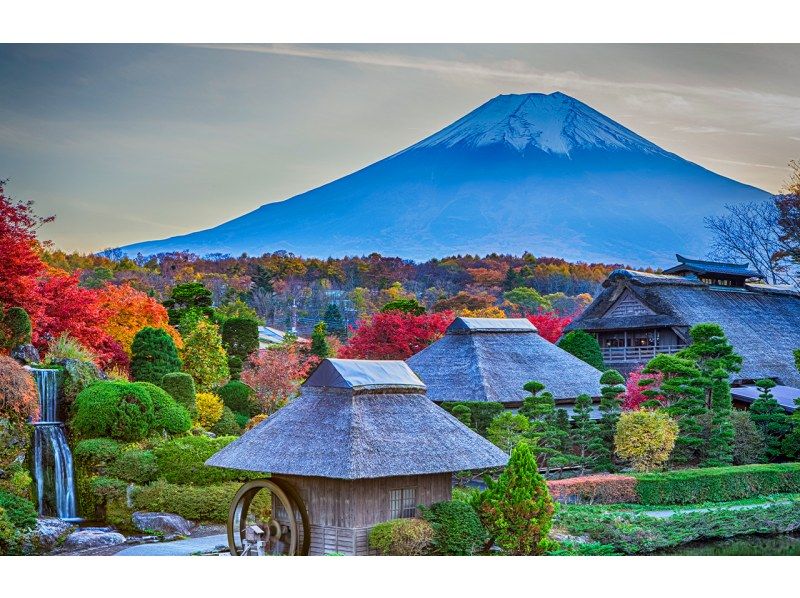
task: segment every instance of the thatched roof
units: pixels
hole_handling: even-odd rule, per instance
[[[744,357],[743,369],[735,378],[746,380],[773,378],[783,384],[800,387],[800,375],[795,367],[792,351],[800,346],[800,294],[787,287],[762,284],[747,284],[743,287],[726,289],[705,284],[696,279],[670,275],[658,275],[626,270],[614,270],[603,284],[604,289],[586,310],[568,326],[566,330],[583,329],[589,331],[645,329],[661,326],[668,326],[684,333],[694,324],[712,322],[721,325],[736,351]],[[626,291],[630,292],[645,306],[653,311],[654,315],[633,315],[621,317],[603,317],[616,300]]]
[[[544,384],[557,400],[573,398],[583,393],[599,397],[601,372],[541,337],[534,326],[526,319],[485,319],[457,318],[448,329],[444,337],[406,361],[428,387],[428,398],[436,402],[457,401],[496,401],[508,404],[521,403],[528,394],[522,387],[526,382],[535,380]]]
[[[370,361],[328,359],[322,362],[301,389],[301,396],[210,458],[206,463],[213,466],[279,474],[348,479],[357,479],[452,472],[503,466],[507,461],[507,455],[426,398],[424,386],[403,361],[381,361],[382,369]]]
[[[667,274],[680,274],[689,272],[699,275],[705,275],[716,274],[749,278],[763,278],[758,272],[749,269],[749,263],[731,263],[699,260],[685,257],[676,253],[676,258],[679,264],[664,271]]]
[[[800,397],[800,389],[787,386],[778,385],[770,390],[773,397],[788,413],[793,413],[797,408],[796,400]],[[755,386],[732,387],[731,393],[734,400],[749,404],[759,398],[761,391]]]

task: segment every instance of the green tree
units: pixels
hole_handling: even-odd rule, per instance
[[[4,314],[0,304],[0,348],[10,351],[18,346],[31,343],[32,327],[29,315],[22,307],[12,307],[7,309]]]
[[[554,397],[551,393],[544,390],[544,385],[537,381],[530,381],[522,387],[531,394],[523,400],[523,404],[518,413],[529,419],[531,425],[527,435],[533,442],[531,448],[536,454],[542,466],[549,472],[551,467],[563,467],[565,462],[563,449],[568,433],[563,424],[563,418],[558,412],[564,410],[556,410]]]
[[[621,414],[622,396],[625,391],[625,378],[616,370],[608,370],[600,377],[601,389],[601,398],[599,406],[601,417],[598,424],[600,441],[597,445],[597,456],[595,464],[597,470],[612,471],[616,469],[613,459],[614,439],[618,422]]]
[[[472,417],[472,413],[468,405],[462,404],[457,404],[451,409],[451,414],[462,423],[468,427],[473,428]]]
[[[593,403],[591,396],[587,394],[582,394],[576,397],[573,412],[573,423],[570,436],[570,441],[577,451],[582,474],[588,469],[593,469],[597,467],[598,459],[603,456],[606,450],[598,423],[591,418]]]
[[[515,306],[524,314],[530,314],[535,313],[541,309],[547,310],[552,309],[549,301],[534,289],[527,287],[517,287],[509,291],[503,293],[503,298],[507,301]]]
[[[424,306],[420,305],[416,299],[395,299],[384,304],[380,311],[383,312],[398,311],[417,316],[422,315],[427,311]]]
[[[197,417],[196,396],[196,392],[193,378],[184,372],[172,372],[163,376],[160,385],[177,403],[185,407],[193,419]]]
[[[208,321],[201,321],[186,340],[183,350],[183,370],[191,375],[199,392],[210,392],[213,387],[225,381],[229,376],[229,371],[227,355],[222,345],[222,340],[218,330],[218,326]]]
[[[259,338],[258,323],[254,320],[248,318],[234,317],[224,321],[221,328],[221,335],[223,346],[228,355],[238,357],[243,363],[246,362],[250,355],[259,348]]]
[[[703,376],[692,360],[673,355],[661,354],[653,358],[643,370],[644,374],[662,373],[661,384],[642,392],[649,396],[662,396],[666,405],[666,411],[679,424],[679,433],[671,459],[676,464],[698,463],[704,445],[703,428],[699,419],[705,412],[705,386],[698,382]],[[652,379],[643,378],[639,384],[653,383]]]
[[[327,338],[326,329],[326,324],[324,321],[320,321],[314,327],[311,338],[311,353],[323,359],[331,356],[332,352],[330,345]]]
[[[789,416],[781,405],[775,399],[771,391],[777,384],[771,379],[761,379],[755,383],[760,392],[759,398],[754,401],[750,407],[751,418],[764,435],[766,442],[766,454],[769,459],[777,461],[783,454],[783,439],[791,431],[792,423]]]
[[[488,439],[506,453],[510,453],[517,444],[523,440],[525,434],[530,428],[530,422],[525,416],[508,411],[505,411],[493,419],[487,430]]]
[[[182,365],[177,349],[173,340],[165,330],[159,328],[145,327],[135,335],[131,348],[131,360],[130,369],[132,380],[160,384],[163,377],[167,374],[180,371]]]
[[[551,543],[548,539],[554,508],[553,502],[544,479],[538,472],[536,460],[528,444],[522,441],[513,449],[507,466],[496,482],[487,477],[487,489],[480,498],[479,514],[484,525],[496,544],[509,554],[516,555],[531,555],[542,554],[551,548]]]
[[[172,290],[169,298],[162,303],[167,310],[169,318],[170,325],[179,325],[182,318],[186,311],[197,308],[207,317],[213,317],[213,307],[212,292],[199,282],[177,284]]]
[[[327,307],[323,316],[323,320],[325,324],[328,333],[337,337],[344,342],[347,338],[347,327],[343,316],[338,306],[331,302]]]
[[[223,321],[235,318],[242,318],[255,321],[257,325],[263,323],[255,309],[240,299],[234,301],[223,305],[216,309],[216,316]]]
[[[592,366],[600,370],[604,369],[602,354],[599,344],[593,336],[582,330],[575,330],[569,332],[557,343],[559,347]]]

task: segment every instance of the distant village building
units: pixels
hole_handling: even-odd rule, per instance
[[[800,347],[800,293],[789,287],[763,284],[763,277],[743,264],[726,263],[696,260],[677,255],[678,264],[659,275],[622,269],[613,271],[603,285],[603,290],[579,317],[567,327],[566,331],[580,329],[595,335],[601,347],[605,364],[626,373],[647,362],[658,353],[676,353],[690,342],[687,330],[695,324],[709,322],[720,324],[736,351],[744,357],[743,368],[733,381],[735,385],[750,386],[759,378],[771,378],[780,385],[800,388],[800,376],[794,364],[793,350]],[[791,391],[780,391],[786,403]]]
[[[268,326],[258,326],[259,338],[259,344],[260,348],[265,348],[270,345],[283,343],[286,337],[287,332]],[[307,338],[297,337],[297,342],[309,342]]]
[[[561,405],[567,407],[580,393],[596,397],[600,396],[600,371],[541,337],[533,324],[527,319],[503,319],[458,317],[447,329],[444,337],[408,359],[407,363],[428,387],[427,397],[436,402],[500,402],[510,409],[519,407],[528,393],[522,388],[525,383],[533,380],[541,382]]]
[[[508,456],[494,445],[471,430],[427,398],[425,384],[401,361],[380,361],[324,359],[302,386],[301,396],[210,458],[207,465],[259,472],[269,472],[274,480],[291,485],[299,494],[307,512],[310,530],[310,555],[318,555],[333,552],[351,555],[369,554],[368,533],[375,524],[395,518],[415,517],[417,507],[451,499],[453,472],[505,466]],[[272,524],[259,527],[271,530]]]

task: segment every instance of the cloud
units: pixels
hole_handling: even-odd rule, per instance
[[[700,159],[712,161],[720,163],[758,168],[773,169],[778,170],[782,170],[783,168],[776,166],[772,165],[749,162],[715,158],[711,157],[703,156]]]
[[[687,125],[683,126],[677,126],[673,127],[673,131],[697,134],[725,134],[749,136],[760,136],[760,133],[745,131],[733,131],[725,128],[713,126],[698,126]]]

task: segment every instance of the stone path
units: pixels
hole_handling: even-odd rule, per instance
[[[218,549],[227,550],[227,534],[216,534],[207,536],[175,541],[150,544],[143,544],[129,547],[117,552],[115,556],[188,556],[196,554],[214,552]]]
[[[732,511],[747,510],[767,507],[775,505],[792,504],[792,501],[775,501],[777,502],[735,505],[713,508],[715,507],[702,507],[686,509],[672,510],[662,510],[644,511],[639,513],[655,518],[662,519],[669,518],[677,514],[692,513],[697,513],[712,512],[724,510]]]

